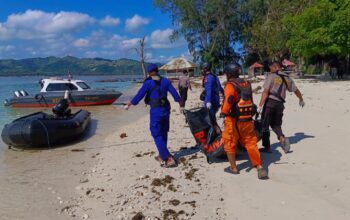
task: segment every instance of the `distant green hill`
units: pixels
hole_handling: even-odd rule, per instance
[[[79,58],[68,56],[62,58],[50,56],[52,57],[40,58],[33,58],[17,60],[12,59],[0,60],[0,75],[4,76],[21,75],[67,75],[68,72],[75,75],[142,75],[142,71],[139,61],[128,59],[111,60],[100,58]]]

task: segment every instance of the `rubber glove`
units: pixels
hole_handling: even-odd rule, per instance
[[[206,102],[206,108],[209,109],[210,109],[212,105],[209,101],[207,104]]]
[[[184,108],[182,107],[180,107],[179,110],[181,114],[184,114]]]
[[[299,105],[302,109],[305,105],[305,102],[302,100],[299,101]]]
[[[124,105],[124,110],[129,110],[129,109],[131,105],[131,103],[127,103],[129,104]]]

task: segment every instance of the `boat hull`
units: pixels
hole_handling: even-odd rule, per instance
[[[90,124],[91,119],[90,112],[83,110],[81,110],[70,116],[63,118],[55,118],[54,116],[41,112],[34,113],[17,119],[10,123],[5,125],[2,131],[1,135],[3,142],[7,144],[9,147],[24,148],[51,147],[60,144],[64,144],[78,139],[83,134]]]
[[[94,91],[73,91],[70,93],[69,102],[70,106],[83,106],[104,105],[110,105],[118,99],[121,95],[123,94],[117,91],[98,90]],[[4,105],[10,106],[16,108],[26,108],[47,107],[51,107],[57,104],[64,96],[64,92],[48,92],[44,93],[39,93],[33,96],[28,96],[14,97],[6,101]]]

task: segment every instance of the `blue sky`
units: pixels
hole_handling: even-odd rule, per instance
[[[190,57],[184,39],[179,39],[175,42],[170,42],[169,38],[174,28],[168,15],[161,12],[153,6],[152,0],[24,0],[0,0],[0,59],[12,58],[16,59],[33,57],[62,56],[70,55],[80,57],[100,57],[112,59],[127,58],[138,59],[134,50],[140,37],[146,36],[146,46],[147,60],[151,62],[164,62],[174,57],[183,56]]]

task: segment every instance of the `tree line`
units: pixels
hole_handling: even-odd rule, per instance
[[[170,15],[175,28],[172,38],[184,37],[188,43],[188,48],[195,61],[204,61],[211,62],[216,68],[222,68],[229,62],[242,60],[248,66],[257,61],[262,63],[266,63],[275,60],[290,59],[300,64],[304,71],[308,73],[321,73],[328,66],[336,65],[343,71],[349,73],[350,37],[350,0],[295,0],[291,1],[279,0],[154,0],[154,5],[162,10],[161,11]]]

